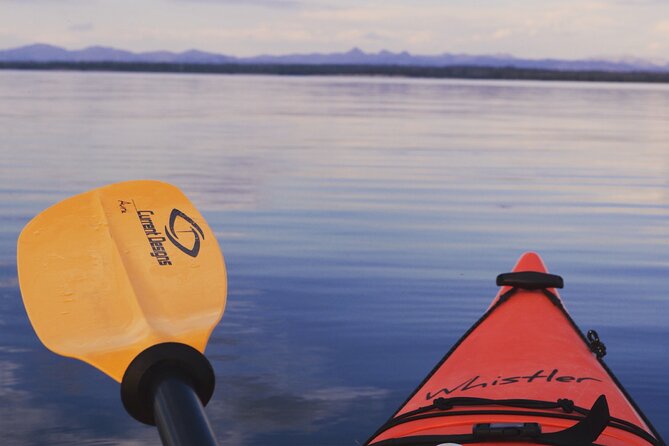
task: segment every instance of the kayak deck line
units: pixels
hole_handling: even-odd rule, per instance
[[[557,418],[567,420],[579,421],[589,414],[591,410],[575,406],[572,400],[564,399],[559,399],[555,402],[532,400],[495,400],[475,398],[438,398],[433,405],[424,407],[402,415],[384,424],[377,432],[380,433],[400,424],[423,419],[434,419],[442,417],[453,417],[479,415],[500,415],[522,417]],[[653,444],[656,439],[639,427],[627,421],[613,417],[609,417],[607,426],[629,432]],[[457,406],[495,406],[488,410],[471,410],[449,411]],[[450,425],[447,420],[441,425],[446,426],[460,426],[464,423],[455,420]],[[501,409],[505,406],[517,408],[535,409],[543,411]],[[548,409],[562,409],[562,412],[550,411]],[[432,412],[438,409],[442,412]]]
[[[592,444],[607,426],[609,418],[608,405],[605,398],[602,394],[597,400],[588,414],[572,426],[562,430],[548,433],[542,432],[541,425],[535,422],[495,423],[482,423],[474,425],[473,432],[468,434],[421,436],[409,436],[385,440],[375,443],[378,446],[422,445],[439,446],[446,442],[473,443],[506,442],[511,441],[531,442],[537,444],[548,444],[556,446],[586,446]]]
[[[607,350],[594,329],[584,335],[567,311],[557,291],[565,284],[560,276],[549,274],[542,260],[537,254],[530,252],[522,255],[511,273],[500,274],[496,281],[501,288],[486,312],[455,344],[386,423],[379,428],[365,444],[370,446],[431,445],[450,443],[470,444],[474,443],[514,445],[545,444],[572,446],[596,444],[610,446],[661,446],[666,445],[655,429],[602,359]]]

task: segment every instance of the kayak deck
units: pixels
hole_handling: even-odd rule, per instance
[[[500,275],[497,283],[503,286],[486,312],[455,345],[402,405],[386,424],[377,431],[367,444],[379,446],[401,445],[478,444],[562,444],[571,446],[581,443],[613,446],[624,445],[664,445],[663,441],[602,360],[605,349],[595,332],[583,335],[567,312],[555,288],[562,286],[562,278],[548,273],[540,257],[534,253],[525,253],[510,273]]]

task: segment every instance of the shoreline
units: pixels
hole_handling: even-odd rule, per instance
[[[649,72],[639,71],[621,72],[599,71],[567,71],[509,67],[455,66],[437,67],[415,66],[357,65],[316,65],[294,64],[195,64],[155,63],[114,62],[0,62],[0,70],[75,71],[126,72],[209,74],[243,74],[303,76],[367,76],[448,79],[515,80],[601,82],[638,83],[669,83],[669,72]]]

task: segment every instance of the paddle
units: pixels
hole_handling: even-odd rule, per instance
[[[17,258],[19,281],[25,307],[36,333],[45,346],[58,354],[79,359],[99,369],[120,383],[122,401],[128,413],[141,422],[156,425],[165,445],[215,445],[216,441],[203,409],[213,393],[215,379],[212,367],[203,354],[211,332],[223,315],[227,285],[225,265],[215,237],[203,218],[180,190],[168,184],[155,181],[132,181],[106,186],[65,200],[38,214],[23,230],[18,241]]]

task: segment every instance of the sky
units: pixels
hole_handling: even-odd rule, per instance
[[[135,51],[196,49],[238,56],[316,52],[342,52],[357,47],[367,52],[384,50],[410,52],[414,54],[464,53],[471,54],[506,54],[531,58],[549,57],[571,59],[595,57],[622,58],[632,57],[669,62],[669,0],[661,0],[316,0],[0,0],[0,50],[35,43],[45,43],[76,49],[94,45],[110,46]]]

